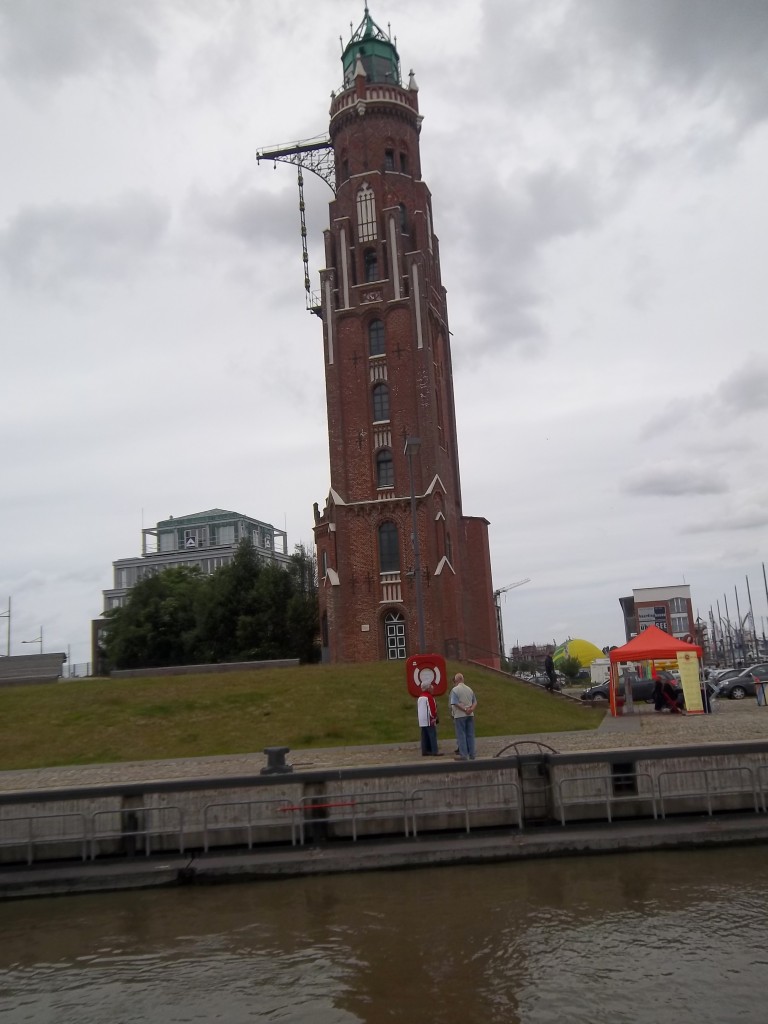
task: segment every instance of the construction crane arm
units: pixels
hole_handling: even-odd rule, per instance
[[[495,590],[493,595],[495,600],[502,594],[512,589],[514,589],[527,583],[532,581],[530,578],[525,578],[502,588]]]

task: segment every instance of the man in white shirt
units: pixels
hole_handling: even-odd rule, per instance
[[[474,714],[477,702],[474,692],[465,684],[463,673],[457,673],[454,677],[454,686],[450,693],[449,702],[457,739],[458,751],[455,759],[460,760],[475,759],[476,753]]]
[[[421,750],[423,756],[439,756],[437,737],[437,708],[433,692],[433,686],[429,685],[425,692],[417,700],[417,707],[418,721],[421,733]]]

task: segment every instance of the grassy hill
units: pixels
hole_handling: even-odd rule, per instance
[[[404,663],[382,662],[361,665],[321,666],[143,679],[70,680],[44,685],[0,689],[0,770],[36,767],[257,752],[270,745],[288,745],[290,749],[419,741],[415,702],[406,689]],[[481,669],[449,664],[450,674],[461,669],[480,700],[475,724],[480,737],[596,728],[605,712],[583,707]],[[453,736],[447,695],[438,699],[442,737]]]

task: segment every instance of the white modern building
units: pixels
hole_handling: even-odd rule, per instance
[[[213,509],[208,511],[180,517],[171,516],[153,527],[142,530],[142,551],[140,556],[119,559],[113,562],[113,587],[103,592],[105,612],[123,605],[130,590],[141,579],[169,568],[182,566],[197,567],[204,573],[211,574],[231,561],[240,542],[244,540],[249,541],[261,556],[282,565],[289,564],[286,533],[269,524],[238,513],[219,509]]]

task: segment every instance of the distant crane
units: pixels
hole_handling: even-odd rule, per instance
[[[493,594],[496,612],[497,625],[500,653],[502,657],[506,657],[500,601],[500,596],[508,591],[517,588],[532,581],[530,578],[524,578],[502,588],[495,590]]]

